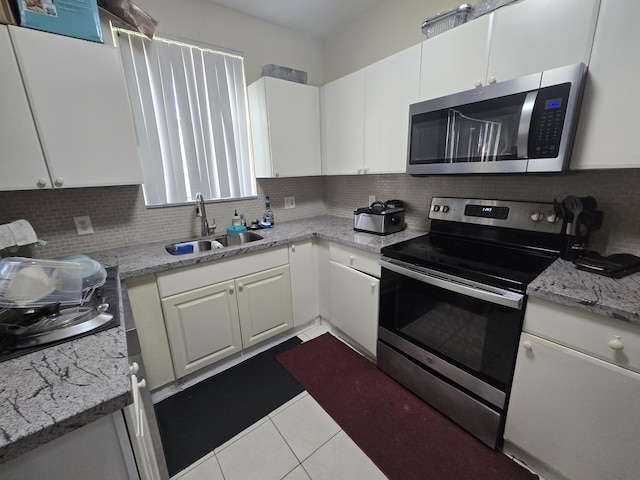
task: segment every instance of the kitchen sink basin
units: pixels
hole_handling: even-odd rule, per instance
[[[206,239],[179,242],[164,246],[166,251],[173,255],[180,255],[208,251],[235,245],[238,245],[263,239],[262,236],[256,233],[247,231],[231,235],[221,235]]]

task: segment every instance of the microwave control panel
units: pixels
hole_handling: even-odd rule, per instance
[[[529,158],[556,158],[559,153],[562,136],[563,127],[565,119],[571,84],[566,82],[566,84],[558,85],[552,87],[542,88],[538,93],[534,108],[531,128],[530,143],[528,147]]]

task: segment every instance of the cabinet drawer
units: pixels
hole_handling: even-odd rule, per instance
[[[381,268],[379,264],[380,255],[355,248],[342,245],[340,244],[330,243],[330,260],[343,265],[380,278]]]
[[[523,329],[525,331],[631,370],[640,372],[640,326],[619,320],[599,315],[546,301],[535,297],[530,297],[527,304]]]
[[[288,255],[287,246],[278,247],[251,254],[243,254],[226,259],[214,260],[209,263],[158,273],[157,277],[158,289],[162,298],[231,279],[283,265],[288,264]]]

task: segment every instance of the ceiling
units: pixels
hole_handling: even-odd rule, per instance
[[[385,1],[383,0],[208,0],[210,1],[291,29],[320,38],[325,38],[340,27],[354,19],[366,11]]]

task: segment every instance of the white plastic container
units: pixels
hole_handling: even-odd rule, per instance
[[[19,257],[8,257],[0,261],[0,306],[12,308],[33,308],[55,303],[66,305],[80,304],[82,300],[82,289],[83,269],[79,263],[63,261],[44,260]]]

